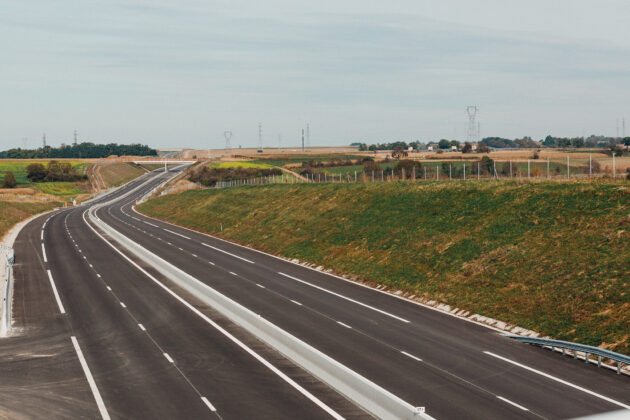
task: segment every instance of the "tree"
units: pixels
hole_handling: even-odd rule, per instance
[[[438,144],[438,147],[441,149],[450,149],[451,145],[451,142],[445,139],[441,139]]]
[[[479,142],[477,146],[477,152],[480,153],[488,153],[490,152],[490,148],[484,143]]]
[[[27,174],[27,178],[32,182],[42,182],[46,178],[47,174],[46,168],[40,163],[31,163],[26,168]]]
[[[421,162],[408,159],[405,159],[398,161],[394,167],[394,171],[398,176],[402,177],[403,169],[405,174],[405,178],[412,178],[414,169],[415,168],[416,177],[418,177],[422,170],[422,166]]]
[[[374,161],[375,160],[368,160],[363,163],[363,169],[365,173],[372,173],[372,171],[376,172],[381,170],[379,163]]]
[[[625,137],[623,140],[623,144],[626,146],[630,146],[630,137]]]
[[[459,149],[461,145],[461,143],[460,142],[456,140],[452,140],[450,143],[451,147],[454,146]]]
[[[571,140],[571,145],[576,148],[579,148],[584,147],[585,144],[584,139],[580,138],[575,138]]]
[[[4,178],[4,181],[2,185],[3,188],[15,188],[17,184],[14,174],[10,171],[6,171]]]
[[[408,152],[400,147],[396,147],[392,152],[391,154],[392,158],[396,159],[397,160],[401,159],[402,157],[406,157],[408,156]]]
[[[542,143],[544,147],[553,147],[555,144],[555,140],[550,134],[549,136],[548,134]]]
[[[471,153],[472,151],[472,144],[469,142],[465,142],[464,146],[462,147],[461,152],[465,154],[467,153]]]

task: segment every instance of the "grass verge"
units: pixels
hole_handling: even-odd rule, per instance
[[[538,331],[556,338],[597,345],[630,355],[630,185],[626,182],[482,182],[420,183],[314,184],[276,185],[188,191],[151,200],[140,206],[140,210],[151,215],[289,258],[296,258],[349,274],[366,283],[386,285]]]

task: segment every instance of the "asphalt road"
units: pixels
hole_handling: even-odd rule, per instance
[[[423,406],[435,418],[567,418],[630,408],[630,380],[594,366],[507,339],[494,330],[398,298],[231,243],[138,214],[133,207],[135,200],[161,182],[164,175],[153,173],[114,193],[119,197],[151,177],[156,178],[128,196],[97,211],[97,217],[142,246],[413,405]],[[335,413],[344,417],[361,417],[366,415],[333,391],[184,292],[176,291],[197,310],[213,319],[306,390],[302,392],[229,339],[147,277],[99,238],[86,224],[82,208],[57,212],[45,225],[43,240],[48,262],[44,261],[40,235],[45,216],[29,223],[15,242],[18,261],[14,311],[17,323],[27,330],[14,340],[34,341],[45,347],[47,338],[59,347],[57,364],[36,359],[54,379],[51,392],[61,393],[78,415],[98,413],[98,409],[69,337],[76,336],[108,413],[114,417],[196,417],[220,414],[223,418],[323,418]],[[61,315],[45,272],[50,270],[66,313]],[[212,413],[201,398],[206,398],[217,411]],[[158,276],[151,268],[138,261],[150,273]],[[34,375],[33,384],[45,381]],[[6,361],[0,357],[0,370]]]

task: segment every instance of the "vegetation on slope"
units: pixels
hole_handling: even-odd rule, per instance
[[[148,201],[139,208],[148,214],[217,235],[273,253],[310,262],[350,274],[367,283],[379,283],[539,331],[559,339],[573,340],[630,354],[630,187],[627,182],[538,182],[534,183],[469,181],[446,183],[293,184],[189,191]]]
[[[0,238],[15,224],[35,214],[61,206],[62,204],[58,202],[24,202],[6,201],[2,200],[0,203]]]

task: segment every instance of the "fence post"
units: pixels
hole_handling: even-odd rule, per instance
[[[384,170],[382,170],[381,173],[381,181],[384,182]]]
[[[463,167],[463,179],[466,180],[466,167],[464,162]]]
[[[424,178],[426,181],[427,177],[427,169],[425,165],[424,170]]]
[[[615,150],[612,151],[613,169],[613,178],[616,178],[616,174],[615,157]]]
[[[436,166],[436,180],[440,181],[439,180],[439,166]]]
[[[453,165],[449,164],[449,180],[452,180],[452,166]]]
[[[415,169],[415,163],[414,161],[414,165],[412,169],[412,178],[414,182],[416,180]]]
[[[514,178],[513,177],[512,165],[512,161],[510,159],[509,163],[510,169],[510,179]]]
[[[570,158],[568,154],[567,156],[567,179],[571,178],[570,177]]]
[[[477,164],[478,168],[478,175],[477,173],[478,177],[478,181],[480,178],[480,163],[478,160],[478,166]]]
[[[354,176],[354,181],[356,184],[357,180],[357,172],[355,169]]]
[[[372,182],[374,182],[374,169],[372,172]]]
[[[550,167],[549,156],[547,159],[547,177],[549,180],[550,176]]]
[[[530,179],[530,160],[529,158],[527,162],[528,166],[528,179]]]
[[[590,154],[589,157],[589,178],[593,177],[592,176],[592,154]]]

